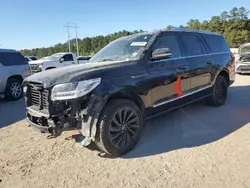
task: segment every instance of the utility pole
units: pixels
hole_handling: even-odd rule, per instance
[[[75,28],[76,36],[76,42],[77,52],[77,56],[79,56],[79,50],[78,43],[78,39],[77,28],[78,30],[77,24],[75,24]]]
[[[71,43],[70,39],[70,35],[69,28],[70,27],[68,23],[66,24],[68,25],[62,26],[67,28],[68,36],[68,42],[69,52],[71,52],[71,46],[70,41]]]
[[[78,40],[78,36],[77,29],[80,28],[76,25],[78,24],[72,24],[71,26],[68,22],[67,25],[63,27],[67,27],[68,35],[69,44],[68,42],[69,46],[69,52],[71,52],[70,39],[70,35],[69,28],[74,28],[75,29],[76,39],[76,44],[77,52],[77,56],[79,56],[79,51]]]

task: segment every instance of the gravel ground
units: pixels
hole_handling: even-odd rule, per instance
[[[28,126],[24,120],[25,114],[24,100],[13,102],[0,101],[0,187],[17,188],[24,187],[107,187],[111,188],[124,187],[155,187],[166,188],[183,187],[187,188],[202,187],[231,187],[242,188],[250,187],[250,102],[249,98],[250,90],[250,76],[237,76],[237,82],[230,88],[227,104],[219,108],[210,107],[201,102],[193,104],[152,120],[147,123],[143,136],[135,148],[128,154],[120,158],[111,158],[98,151],[93,144],[87,148],[76,147],[76,143],[80,138],[77,131],[66,131],[59,137],[55,139],[46,139],[46,135],[40,133]]]

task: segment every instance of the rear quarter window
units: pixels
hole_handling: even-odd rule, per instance
[[[20,65],[24,65],[28,64],[28,62],[25,58],[24,56],[17,52],[1,52],[0,55],[0,63],[5,66],[11,66]]]
[[[215,53],[230,52],[230,49],[226,41],[223,36],[219,35],[212,35],[206,34],[202,36],[206,43],[209,49],[210,53]]]

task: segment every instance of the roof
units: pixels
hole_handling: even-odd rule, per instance
[[[204,34],[217,35],[221,35],[215,32],[213,32],[202,30],[195,30],[191,29],[179,28],[174,28],[171,30],[159,30],[151,32],[146,32],[138,33],[126,36],[120,37],[123,38],[127,38],[135,36],[146,35],[157,35],[163,32],[184,32],[199,33]]]
[[[205,34],[220,35],[218,33],[204,30],[195,30],[191,29],[179,28],[174,28],[170,31],[186,32],[200,33]]]
[[[0,52],[3,52],[8,53],[6,52],[13,53],[17,53],[18,51],[11,49],[1,49],[0,47]]]

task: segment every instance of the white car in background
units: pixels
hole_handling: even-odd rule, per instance
[[[35,56],[25,56],[25,58],[29,63],[29,61],[33,61],[37,60],[37,57]]]
[[[242,74],[247,73],[249,74],[250,72],[250,43],[246,43],[242,45],[241,45],[238,50],[239,57],[237,61],[236,62],[236,73]]]
[[[79,64],[78,63],[77,57],[75,53],[67,52],[63,52],[61,53],[56,53],[50,56],[42,58],[38,60],[33,61],[29,61],[29,63],[31,70],[32,73],[35,73],[43,71],[50,69],[62,67],[71,65],[75,64]]]

